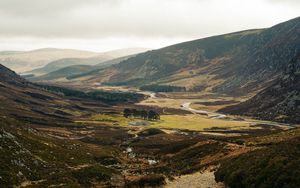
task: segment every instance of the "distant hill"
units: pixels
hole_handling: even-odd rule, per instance
[[[131,55],[147,51],[149,49],[141,48],[129,48],[127,49],[123,49],[115,50],[99,53],[96,55],[92,57],[82,58],[65,58],[56,60],[51,62],[44,66],[44,67],[32,70],[25,73],[23,74],[33,74],[38,76],[50,73],[51,72],[70,66],[75,65],[94,65],[106,62],[107,61],[122,57]]]
[[[244,31],[217,36],[187,42],[140,54],[111,67],[99,71],[91,77],[87,77],[85,84],[90,83],[99,83],[113,85],[124,85],[139,86],[155,84],[158,85],[168,85],[184,87],[188,90],[199,91],[203,90],[233,95],[244,95],[251,92],[255,92],[268,86],[280,75],[291,60],[300,50],[300,17],[277,25],[267,29],[261,29]],[[81,80],[85,78],[77,78]]]
[[[293,123],[300,123],[300,53],[299,53],[289,62],[284,74],[279,78],[278,78],[274,84],[259,93],[255,96],[249,100],[240,104],[234,106],[230,106],[220,110],[223,111],[222,112],[241,115],[253,116],[264,119]]]
[[[17,72],[24,72],[28,71],[44,66],[50,62],[53,61],[64,58],[85,58],[92,57],[97,55],[97,53],[93,52],[84,51],[68,49],[67,49],[66,49],[44,48],[46,49],[41,49],[30,51],[8,51],[0,52],[0,64],[1,64]]]
[[[24,73],[25,75],[29,74],[33,74],[37,76],[43,75],[69,66],[78,65],[94,65],[108,60],[112,58],[113,57],[107,56],[96,56],[98,57],[84,58],[66,58],[57,60],[49,63],[43,67],[41,68],[35,69],[31,71]]]
[[[121,63],[120,62],[136,55],[130,55],[128,56],[120,57],[115,59],[104,61],[103,60],[104,58],[99,57],[84,59],[70,59],[70,63],[69,64],[67,59],[64,59],[67,61],[61,60],[60,60],[50,63],[44,67],[40,69],[36,69],[36,72],[37,71],[42,70],[42,71],[46,70],[50,72],[40,76],[35,76],[35,70],[30,72],[32,74],[28,79],[32,81],[54,81],[71,80],[79,77],[90,76],[91,76],[98,73],[98,71],[115,64]],[[66,65],[71,64],[70,67]],[[64,67],[62,68],[57,68],[59,67]],[[52,70],[54,71],[49,71]]]

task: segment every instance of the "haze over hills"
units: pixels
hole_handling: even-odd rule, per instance
[[[211,37],[183,43],[156,50],[143,53],[122,62],[121,63],[103,70],[99,70],[98,74],[87,78],[85,83],[83,77],[78,79],[86,84],[101,83],[112,85],[121,85],[140,86],[152,84],[180,86],[185,87],[189,90],[204,90],[228,94],[243,95],[248,93],[257,91],[271,84],[283,71],[287,65],[287,63],[293,59],[300,49],[300,17],[291,20],[266,29],[251,30]]]
[[[32,81],[46,81],[50,80],[53,82],[54,80],[61,81],[65,81],[79,77],[86,76],[91,76],[95,74],[97,75],[98,71],[106,67],[108,67],[112,65],[120,63],[120,62],[136,55],[128,55],[130,56],[125,56],[105,61],[104,61],[98,57],[85,59],[67,59],[60,60],[50,63],[44,67],[39,69],[34,70],[29,73],[35,74],[32,76],[29,75],[28,79]],[[68,67],[68,60],[73,65],[69,66]],[[40,72],[44,72],[44,74],[39,76]],[[62,68],[57,68],[59,67],[64,67]]]
[[[24,73],[25,74],[33,74],[38,76],[52,72],[68,66],[77,65],[95,65],[103,63],[107,61],[122,57],[140,53],[144,52],[149,50],[150,49],[142,48],[128,48],[124,49],[121,49],[115,50],[99,53],[96,55],[92,57],[84,58],[65,58],[56,60],[49,63],[43,67],[41,68],[35,69],[31,71]]]
[[[82,64],[88,64],[92,65],[116,58],[124,56],[138,53],[147,51],[149,49],[141,48],[130,48],[115,50],[99,53],[81,50],[49,48],[40,49],[31,51],[6,51],[0,52],[0,63],[6,66],[19,73],[33,74],[31,73],[40,74],[49,73],[49,71],[53,71],[66,66]],[[43,67],[50,63],[53,63],[43,69]],[[30,71],[35,70],[32,72]]]
[[[49,62],[68,57],[71,58],[84,58],[91,57],[97,55],[97,53],[93,52],[84,51],[78,50],[65,49],[45,48],[46,49],[41,49],[30,51],[5,52],[1,52],[0,55],[0,63],[12,69],[17,72],[24,72],[35,69],[36,68],[41,67],[49,63]]]

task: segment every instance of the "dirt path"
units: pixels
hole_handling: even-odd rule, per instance
[[[224,184],[220,183],[218,183],[215,181],[214,172],[212,172],[208,170],[205,171],[200,173],[201,172],[193,173],[195,174],[185,175],[177,178],[173,181],[168,181],[165,187],[166,188],[181,188],[185,187],[194,188],[225,188]]]

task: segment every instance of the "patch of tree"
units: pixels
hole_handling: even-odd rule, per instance
[[[296,138],[281,142],[282,143],[272,145],[262,149],[253,151],[228,160],[221,163],[220,167],[215,173],[216,181],[223,182],[228,186],[232,188],[261,187],[281,187],[292,188],[300,187],[300,141],[300,137]]]
[[[137,118],[141,118],[145,120],[159,120],[160,118],[160,117],[159,113],[153,110],[148,110],[150,111],[144,110],[131,109],[125,108],[123,112],[124,117],[128,118],[133,117]]]
[[[186,88],[184,87],[175,86],[167,85],[161,85],[151,84],[153,85],[148,85],[142,86],[141,85],[140,90],[146,91],[161,92],[185,92],[186,90]]]
[[[145,96],[143,94],[128,92],[117,92],[105,91],[101,90],[85,92],[62,87],[45,85],[37,85],[48,91],[63,95],[69,97],[74,97],[78,98],[95,100],[104,102],[109,103],[130,102],[137,102],[143,100]]]

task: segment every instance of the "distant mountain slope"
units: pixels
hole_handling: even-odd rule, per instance
[[[209,91],[222,93],[239,95],[258,90],[267,86],[282,73],[282,71],[286,65],[300,50],[300,17],[291,20],[267,29],[252,30],[211,37],[183,43],[156,50],[143,53],[104,70],[100,70],[98,74],[87,80],[87,83],[102,83],[116,85],[131,85],[138,86],[154,84],[181,86],[187,87],[187,89],[204,88]]]
[[[49,63],[43,67],[41,68],[35,69],[24,74],[33,74],[38,76],[52,72],[60,69],[63,68],[74,65],[95,65],[99,64],[104,63],[107,61],[126,56],[128,56],[139,53],[147,51],[149,49],[141,48],[126,48],[128,49],[123,49],[115,50],[99,53],[95,56],[86,58],[65,58],[54,61]]]
[[[36,68],[41,67],[49,63],[49,62],[64,58],[86,58],[94,56],[98,55],[96,54],[98,53],[85,51],[67,49],[63,49],[45,48],[47,49],[42,49],[30,51],[4,52],[0,52],[0,64],[1,64],[17,72],[23,72],[35,69]]]
[[[54,80],[65,79],[66,77],[73,76],[79,74],[83,72],[87,72],[93,70],[93,66],[87,65],[71,65],[73,66],[65,67],[60,69],[49,73],[38,77],[31,77],[27,79],[34,81],[39,80],[47,81],[45,80]]]
[[[221,110],[222,112],[242,115],[255,116],[263,119],[281,121],[283,122],[300,123],[300,53],[298,53],[290,62],[287,67],[285,74],[276,80],[275,84],[267,88],[249,100],[240,104],[234,106],[230,106]]]
[[[105,61],[103,61],[104,58],[97,57],[93,58],[83,59],[73,59],[71,60],[71,64],[75,64],[70,66],[65,66],[69,63],[63,62],[63,60],[59,60],[51,63],[40,69],[44,70],[47,69],[49,70],[54,69],[54,71],[52,71],[46,74],[39,76],[29,77],[28,79],[32,81],[56,81],[64,79],[70,80],[78,77],[91,76],[98,73],[98,71],[104,69],[102,68],[108,67],[112,65],[120,63],[120,62],[136,55],[131,55],[127,56],[121,57],[118,58]],[[56,69],[59,67],[63,67],[64,68]],[[54,62],[55,64],[56,65],[52,66]],[[47,67],[53,67],[49,69]],[[34,71],[30,72],[34,74]],[[57,63],[59,62],[60,64]]]
[[[41,75],[47,74],[51,72],[56,71],[63,68],[70,66],[77,65],[93,65],[109,60],[113,57],[104,55],[105,56],[100,56],[88,58],[66,58],[57,60],[49,63],[45,66],[41,68],[36,69],[25,73],[26,74],[33,74],[38,76]]]

